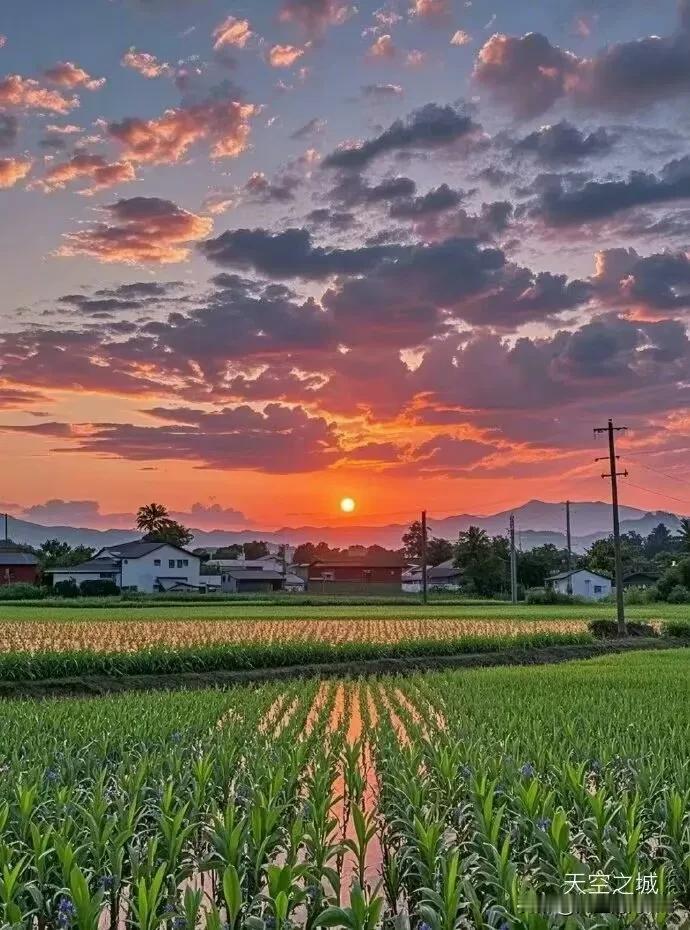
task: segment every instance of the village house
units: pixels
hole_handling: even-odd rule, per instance
[[[0,587],[12,584],[23,583],[35,585],[38,579],[39,563],[37,557],[18,546],[8,539],[0,542]]]
[[[585,569],[579,569],[559,573],[546,578],[546,585],[563,594],[570,594],[592,600],[600,600],[610,595],[613,587],[610,577]]]
[[[318,559],[301,568],[299,574],[306,574],[308,588],[310,592],[325,593],[354,593],[360,591],[364,593],[397,593],[401,591],[404,562],[402,558],[392,553],[371,553],[354,547],[344,554],[332,559]]]
[[[453,558],[433,566],[427,567],[427,590],[457,591],[461,590],[462,584],[461,570],[455,564]],[[402,590],[406,593],[418,593],[422,591],[422,569],[418,566],[412,566],[402,574]]]
[[[123,591],[150,593],[166,591],[196,591],[200,589],[200,558],[187,550],[169,543],[149,542],[139,540],[103,548],[91,559],[75,566],[59,567],[52,570],[53,584],[63,581],[73,581],[79,584],[87,580],[111,580]]]

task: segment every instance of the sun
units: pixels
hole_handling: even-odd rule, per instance
[[[344,497],[340,502],[340,506],[341,510],[345,513],[352,513],[356,507],[356,503],[354,499],[350,497]]]

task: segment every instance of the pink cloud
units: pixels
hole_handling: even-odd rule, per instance
[[[170,201],[157,198],[136,197],[120,200],[104,208],[109,215],[110,222],[96,224],[90,228],[65,235],[65,243],[58,252],[60,256],[69,257],[81,255],[92,257],[107,263],[145,263],[164,264],[184,261],[189,255],[189,244],[204,238],[210,233],[213,223],[210,218],[196,215],[181,208]]]
[[[137,51],[133,46],[125,54],[121,61],[122,66],[130,68],[147,78],[152,79],[167,75],[171,73],[171,69],[169,64],[159,61],[155,55],[149,53]]]
[[[80,105],[77,97],[67,98],[57,90],[50,90],[40,85],[37,80],[24,78],[20,75],[15,74],[7,76],[0,81],[0,106],[21,109],[33,109],[54,112],[63,114]]]
[[[368,55],[373,58],[390,60],[396,57],[397,53],[397,49],[390,34],[383,34],[374,41],[368,50]]]
[[[124,146],[126,156],[129,160],[157,164],[178,162],[194,143],[207,139],[212,143],[211,154],[214,158],[237,156],[246,149],[250,132],[249,119],[258,113],[259,108],[252,104],[229,101],[210,101],[205,103],[168,110],[160,117],[153,119],[128,118],[108,125],[108,134]]]
[[[291,66],[304,55],[304,49],[291,45],[283,45],[277,44],[272,46],[268,54],[268,60],[272,67],[279,68],[287,68]]]
[[[284,0],[280,13],[280,21],[294,23],[300,26],[308,33],[312,35],[320,35],[330,26],[343,24],[355,12],[356,8],[336,0]]]
[[[413,15],[419,16],[420,18],[431,19],[447,18],[450,14],[450,0],[413,0],[412,11]]]
[[[41,180],[35,182],[37,186],[47,192],[63,189],[74,179],[89,178],[92,184],[80,193],[91,194],[119,183],[126,183],[137,179],[132,164],[126,161],[110,163],[102,156],[79,153],[67,162],[52,167]]]
[[[97,90],[104,86],[106,82],[105,78],[94,79],[87,71],[71,62],[67,61],[58,63],[44,72],[45,76],[51,81],[63,87],[72,89],[74,88],[83,87],[89,90]]]
[[[229,16],[213,30],[214,49],[218,49],[229,46],[240,48],[244,48],[253,34],[251,30],[249,21],[246,19],[240,19],[233,16]]]
[[[32,162],[27,159],[9,159],[0,159],[0,188],[6,189],[12,187],[17,183],[28,175],[31,169]]]
[[[450,44],[456,46],[463,46],[468,44],[472,41],[472,37],[464,30],[457,30],[453,35],[450,40]]]

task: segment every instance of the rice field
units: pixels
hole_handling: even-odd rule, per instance
[[[0,919],[2,926],[92,930],[198,930],[289,930],[293,928],[342,927],[351,930],[453,930],[570,927],[679,927],[690,907],[690,667],[685,650],[631,654],[555,667],[483,670],[360,680],[313,681],[206,692],[136,695],[87,700],[9,701],[0,704]],[[566,902],[601,916],[564,918],[553,912]]]

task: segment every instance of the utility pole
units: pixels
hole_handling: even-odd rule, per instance
[[[566,532],[567,554],[567,570],[570,574],[572,570],[572,559],[571,536],[570,507],[570,501],[568,500],[565,505],[566,507]],[[567,594],[572,596],[572,579],[569,574],[567,581]]]
[[[427,512],[423,509],[421,517],[422,541],[422,556],[421,560],[422,564],[422,599],[424,604],[428,603],[427,566]]]
[[[617,456],[615,452],[615,432],[624,431],[628,427],[614,427],[612,419],[609,419],[607,427],[594,429],[594,434],[608,433],[609,455],[598,458],[594,461],[609,460],[610,473],[602,473],[602,478],[611,478],[611,483],[615,563],[615,577],[617,612],[618,634],[622,636],[628,634],[625,619],[623,581],[618,504],[618,489],[617,480],[618,476],[627,477],[627,469],[619,473],[616,468]]]
[[[510,569],[511,591],[511,602],[517,605],[517,560],[515,542],[515,520],[514,515],[510,514]]]

